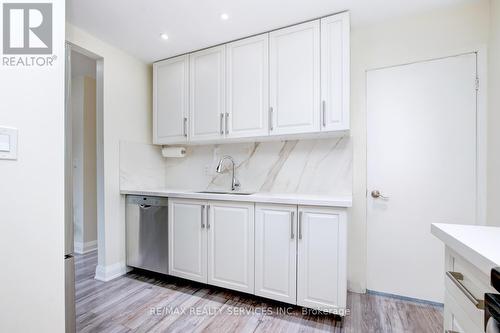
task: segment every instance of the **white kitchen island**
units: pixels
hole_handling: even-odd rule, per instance
[[[444,280],[446,289],[445,294],[444,321],[444,328],[446,332],[458,332],[477,333],[484,332],[484,293],[497,293],[490,285],[490,273],[492,268],[500,266],[500,228],[474,225],[432,224],[431,229],[432,234],[444,242],[445,246],[445,275]]]

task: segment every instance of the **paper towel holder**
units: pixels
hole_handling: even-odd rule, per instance
[[[172,157],[177,158],[186,156],[186,149],[185,147],[169,146],[162,146],[161,152],[163,157],[167,158]]]

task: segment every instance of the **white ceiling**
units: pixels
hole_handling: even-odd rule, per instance
[[[353,26],[364,25],[389,18],[411,14],[475,0],[415,0],[411,1],[391,0],[119,0],[68,0],[67,17],[68,21],[101,39],[145,61],[150,62],[262,32],[333,13],[350,9]],[[228,13],[230,17],[226,22],[220,19],[220,13]],[[162,40],[159,35],[164,32],[170,37],[167,41]]]

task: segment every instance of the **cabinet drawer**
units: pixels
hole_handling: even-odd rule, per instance
[[[446,293],[450,295],[463,312],[475,325],[479,327],[483,327],[484,319],[484,311],[477,307],[474,303],[469,297],[473,297],[479,300],[482,300],[483,296],[475,296],[480,295],[476,290],[478,289],[471,288],[470,283],[466,284],[468,280],[464,274],[463,279],[457,279],[457,276],[451,276],[447,274],[445,281]],[[459,285],[460,283],[466,290],[462,289]],[[467,293],[471,293],[468,298]]]
[[[468,287],[472,288],[471,291],[476,291],[482,294],[489,292],[493,293],[497,292],[490,286],[490,277],[483,273],[472,264],[456,253],[450,249],[448,249],[449,264],[448,267],[453,271],[462,273],[464,276],[464,282]]]
[[[445,283],[447,295],[449,294],[477,327],[484,327],[484,294],[490,292],[494,292],[489,283],[489,277],[484,274],[469,262],[447,247],[447,259]]]
[[[445,295],[444,320],[444,332],[471,333],[481,333],[482,329],[474,323],[472,319],[467,315],[463,308],[459,305],[459,301],[457,301],[451,293],[447,291]]]

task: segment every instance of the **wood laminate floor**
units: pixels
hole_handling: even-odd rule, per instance
[[[347,305],[351,313],[342,320],[337,316],[310,313],[302,314],[303,309],[253,296],[170,277],[156,276],[142,272],[133,271],[123,276],[108,282],[102,282],[94,279],[97,256],[96,251],[83,255],[76,255],[76,298],[77,332],[247,332],[343,332],[348,333],[389,332],[442,333],[442,308],[377,295],[349,293]]]

